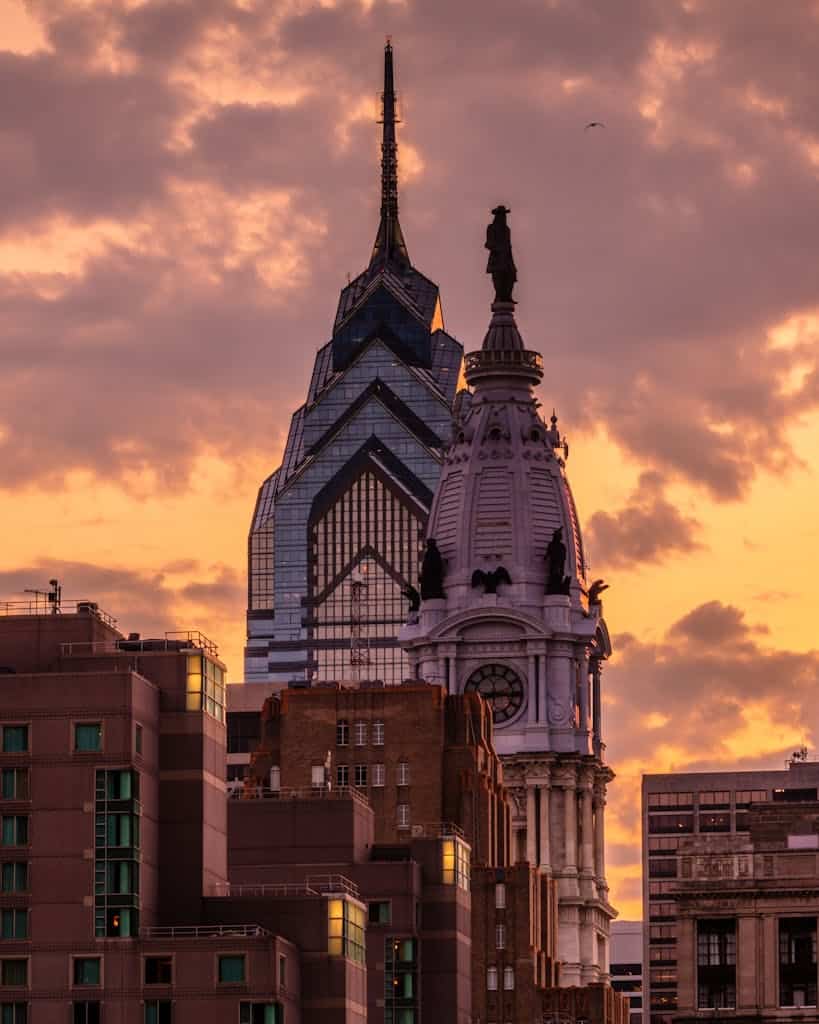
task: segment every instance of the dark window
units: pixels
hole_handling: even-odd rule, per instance
[[[653,857],[649,859],[649,878],[673,878],[677,877],[677,858],[657,858]]]
[[[701,811],[699,818],[699,826],[700,832],[730,832],[730,814],[728,811],[722,812],[709,812]]]
[[[220,955],[218,958],[218,979],[220,983],[242,983],[246,981],[245,972],[245,955]]]
[[[616,991],[627,993],[642,991],[641,990],[642,983],[640,979],[630,980],[623,980],[615,979],[611,981],[611,987]],[[616,972],[612,971],[612,975]]]
[[[7,816],[2,816],[1,829],[2,827],[2,846],[23,846],[28,844],[29,838],[29,820],[27,816],[21,815],[9,815]]]
[[[648,828],[650,833],[654,834],[663,833],[674,833],[679,834],[692,833],[694,828],[694,819],[692,813],[677,813],[675,814],[653,814],[649,816]]]
[[[345,746],[349,745],[349,721],[342,719],[337,722],[336,740],[337,746]]]
[[[135,724],[135,752],[140,755],[143,753],[143,727],[139,724]]]
[[[28,963],[27,959],[3,959],[0,963],[0,984],[7,986],[27,986],[27,967]]]
[[[287,968],[286,966],[287,962],[287,958],[283,955],[280,954],[278,958],[278,964],[279,968],[278,975],[279,988],[286,988]]]
[[[2,772],[2,800],[29,800],[29,772],[27,768],[4,768]]]
[[[242,1001],[240,1007],[239,1024],[283,1024],[283,1007],[277,1003],[250,1002]]]
[[[0,1021],[4,1024],[28,1024],[28,1005],[23,1002],[17,1002],[15,1003],[3,1002],[0,1008]]]
[[[817,799],[817,787],[809,788],[775,789],[773,792],[773,800],[780,802],[815,802]]]
[[[698,1007],[702,1009],[734,1008],[736,1004],[736,919],[724,919],[702,920],[697,921],[697,977]]]
[[[173,978],[173,961],[171,956],[156,956],[154,957],[146,957],[144,963],[144,978],[145,984],[161,984],[168,985],[172,984]]]
[[[79,957],[74,959],[73,964],[73,981],[74,985],[98,986],[101,982],[101,962],[99,957],[93,957],[83,958]]]
[[[28,725],[8,725],[2,727],[2,749],[3,753],[16,753],[25,752],[29,750],[28,735]]]
[[[227,717],[227,753],[247,753],[255,750],[260,740],[261,718],[259,712],[230,712]]]
[[[338,787],[347,787],[349,784],[349,765],[336,765],[336,783]]]
[[[88,723],[76,724],[74,730],[74,750],[77,752],[98,752],[102,750],[102,726],[100,722]]]
[[[3,909],[0,913],[0,919],[2,922],[0,933],[3,939],[26,939],[28,936],[28,911],[25,909]]]
[[[610,964],[610,974],[613,976],[636,975],[638,976],[642,974],[642,963],[624,963],[620,964]]]
[[[101,1019],[100,1002],[96,1001],[79,1001],[72,1004],[73,1015],[72,1019],[74,1024],[100,1024]]]
[[[817,1006],[817,922],[816,917],[780,918],[779,927],[779,972],[780,992],[779,1005],[785,1007]]]
[[[28,886],[28,866],[27,862],[14,862],[8,861],[2,863],[2,892],[23,892],[27,890]]]
[[[417,950],[415,939],[395,937],[385,939],[385,1019],[400,1024],[405,1021],[412,1022],[417,1021],[418,1005]],[[497,970],[495,967],[495,988],[497,988]]]
[[[373,901],[368,904],[368,921],[372,924],[388,924],[391,920],[391,905],[389,901]]]
[[[367,787],[368,765],[354,765],[354,783],[355,787],[362,788]]]
[[[169,1000],[146,1000],[144,1006],[144,1024],[172,1024],[172,1002]]]

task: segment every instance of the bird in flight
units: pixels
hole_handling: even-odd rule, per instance
[[[593,121],[586,124],[584,131],[591,128],[598,127],[605,127],[604,123],[597,121]]]

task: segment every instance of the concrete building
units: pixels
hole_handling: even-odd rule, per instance
[[[248,602],[245,683],[361,679],[398,683],[408,675],[408,662],[396,639],[407,607],[401,590],[417,580],[424,531],[451,423],[451,410],[462,362],[462,346],[445,332],[438,287],[412,265],[398,217],[397,150],[392,47],[385,50],[380,224],[368,267],[342,289],[330,339],[318,351],[305,403],[293,414],[282,463],[260,487],[248,540]]]
[[[512,819],[519,856],[557,881],[559,892],[559,954],[561,985],[580,986],[609,980],[609,924],[615,913],[609,903],[604,860],[604,815],[606,787],[614,775],[605,763],[601,719],[601,668],[611,649],[600,600],[601,584],[590,586],[577,513],[565,471],[568,449],[553,416],[549,425],[541,417],[534,391],[544,375],[540,353],[526,349],[515,321],[514,303],[496,298],[482,348],[466,355],[466,380],[472,390],[459,394],[451,444],[447,450],[426,533],[438,547],[444,578],[435,582],[401,634],[415,678],[443,681],[449,693],[479,692],[494,709],[494,744],[504,763],[504,777],[516,803]],[[499,228],[500,207],[488,234]]]
[[[681,876],[681,848],[685,844],[701,842],[704,853],[712,836],[742,843],[749,841],[752,812],[758,805],[785,805],[796,802],[816,800],[819,786],[819,763],[796,759],[790,762],[786,770],[661,774],[644,776],[642,791],[643,902],[645,927],[644,941],[644,1011],[647,1024],[661,1024],[672,1019],[679,1006],[678,999],[684,970],[683,959],[692,953],[680,949],[680,908],[676,896]]]
[[[641,1024],[643,1013],[642,984],[643,966],[643,923],[639,921],[618,921],[611,922],[611,958],[610,971],[612,988],[621,993],[627,998],[629,1006],[629,1024]]]
[[[674,1021],[691,1022],[716,1015],[749,1022],[817,1020],[817,918],[819,914],[819,800],[799,802],[759,802],[748,811],[747,833],[705,834],[682,836],[677,854],[679,871],[673,896],[677,907],[677,1011],[671,1016]]]

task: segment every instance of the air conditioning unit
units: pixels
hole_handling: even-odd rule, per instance
[[[422,837],[425,831],[424,826],[416,824],[411,827],[411,835],[414,837]]]

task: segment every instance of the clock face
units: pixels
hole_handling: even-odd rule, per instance
[[[489,664],[475,671],[469,678],[465,686],[465,692],[478,692],[491,706],[494,721],[496,725],[504,724],[515,716],[522,706],[524,694],[523,684],[519,676],[507,666],[496,664]]]

